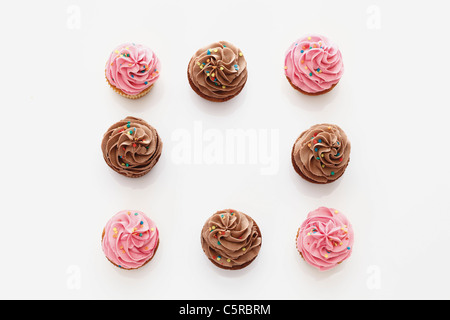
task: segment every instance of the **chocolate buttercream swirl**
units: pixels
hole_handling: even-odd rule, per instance
[[[129,117],[111,126],[104,135],[101,147],[105,161],[113,170],[125,176],[135,178],[140,177],[148,173],[155,165],[158,161],[160,157],[162,149],[162,142],[156,130],[145,121],[141,119],[132,117]]]
[[[346,135],[342,129],[336,125],[328,124],[317,124],[302,133],[293,146],[292,158],[294,166],[298,173],[311,182],[320,183],[327,183],[335,181],[342,176],[349,162],[350,158],[351,145]]]
[[[218,211],[207,220],[202,230],[201,239],[202,248],[208,258],[220,267],[228,269],[238,269],[246,266],[254,260],[260,251],[262,240],[260,230],[252,218],[245,214],[234,210],[229,209]]]
[[[188,68],[188,74],[191,84],[199,91],[198,93],[205,98],[217,101],[225,101],[237,95],[243,88],[247,80],[247,65],[246,60],[242,52],[234,45],[225,41],[220,41],[200,49],[196,52],[190,61]]]

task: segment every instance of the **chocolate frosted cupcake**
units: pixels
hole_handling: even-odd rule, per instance
[[[133,178],[141,177],[146,174],[155,166],[159,159],[162,151],[162,142],[156,130],[145,121],[141,119],[132,117],[129,117],[111,126],[104,135],[101,147],[105,161],[113,170],[125,176]]]
[[[224,269],[233,270],[241,269],[249,265],[257,256],[261,247],[262,239],[260,229],[252,218],[245,214],[234,210],[228,209],[217,212],[208,219],[203,227],[201,234],[201,243],[203,250],[208,258],[217,266]]]
[[[199,95],[205,99],[216,102],[223,102],[231,99],[240,93],[244,86],[247,80],[247,64],[244,56],[240,49],[228,42],[224,41],[219,41],[203,48],[197,51],[189,62],[188,69],[188,80],[193,90]]]
[[[328,124],[317,124],[302,133],[293,146],[292,155],[292,163],[297,173],[306,180],[313,183],[324,184],[334,182],[344,174],[350,160],[351,145],[346,135],[342,129],[336,125]]]

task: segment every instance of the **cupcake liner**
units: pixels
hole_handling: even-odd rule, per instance
[[[296,90],[302,93],[303,94],[311,96],[316,96],[324,94],[329,92],[334,89],[334,88],[338,83],[335,84],[330,87],[329,89],[315,93],[313,93],[307,92],[294,85],[289,78],[289,77],[286,76],[287,79],[291,86]]]
[[[154,84],[151,85],[151,86],[140,93],[136,95],[129,95],[125,93],[121,90],[116,87],[110,83],[110,82],[106,77],[106,80],[110,87],[117,93],[124,97],[132,100],[136,100],[143,97],[148,94],[151,90],[153,88]]]

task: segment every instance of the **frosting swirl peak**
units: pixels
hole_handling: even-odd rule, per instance
[[[324,93],[329,91],[338,83],[342,76],[344,71],[344,67],[341,53],[337,46],[332,43],[325,37],[318,35],[313,35],[297,39],[289,48],[286,53],[285,60],[285,74],[292,86],[304,93],[314,95]]]
[[[307,218],[302,224],[298,231],[296,242],[298,250],[306,262],[322,271],[328,270],[334,267],[338,264],[349,258],[352,252],[354,240],[354,234],[353,229],[347,218],[339,210],[323,207],[321,207],[308,214]]]
[[[156,130],[145,121],[141,119],[132,117],[128,117],[123,120],[118,122],[110,127],[104,135],[101,147],[105,161],[113,170],[128,177],[136,178],[145,175],[155,166],[159,159],[162,151],[162,142]]]
[[[260,251],[262,240],[260,230],[252,218],[245,214],[235,210],[228,209],[226,210],[218,211],[207,220],[202,230],[201,237],[201,242],[203,250],[207,256],[213,263],[222,268],[229,269],[239,269],[244,267],[251,263],[256,257]]]
[[[299,175],[311,182],[322,184],[333,182],[343,175],[348,165],[350,158],[351,145],[344,131],[336,125],[328,124],[317,124],[302,133],[293,146],[292,157],[292,162],[295,169]]]
[[[152,259],[157,249],[159,242],[159,232],[154,222],[142,212],[138,211],[124,210],[113,216],[107,223],[104,229],[102,239],[102,248],[108,260],[117,266],[126,269],[136,269],[142,266]]]
[[[226,101],[237,95],[243,88],[247,80],[247,63],[243,54],[235,45],[225,41],[220,41],[198,50],[190,60],[188,68],[188,76],[189,82],[193,90],[201,96],[206,99],[217,102]]]
[[[158,79],[160,70],[160,61],[154,52],[149,48],[139,44],[126,43],[117,47],[111,54],[106,64],[105,70],[107,79],[111,86],[119,90],[124,93],[127,98],[135,98],[140,97],[140,94],[149,90]]]

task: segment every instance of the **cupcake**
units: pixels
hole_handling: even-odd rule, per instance
[[[129,43],[125,43],[117,47],[111,54],[106,64],[105,71],[107,81],[113,90],[126,98],[133,99],[137,99],[146,95],[151,89],[159,77],[160,67],[160,61],[154,52],[150,49],[142,45]]]
[[[128,270],[137,269],[148,263],[154,256],[157,250],[159,243],[159,232],[154,222],[143,213],[139,211],[125,210],[119,212],[109,220],[104,228],[102,235],[102,248],[106,257],[111,263],[120,268]]]
[[[104,135],[101,147],[104,159],[108,166],[118,173],[131,178],[138,178],[148,173],[156,164],[161,156],[162,148],[162,142],[156,130],[145,121],[141,119],[132,117],[128,117],[123,120],[118,122],[110,127]]]
[[[244,86],[247,80],[247,63],[242,51],[232,44],[225,41],[219,41],[198,50],[191,59],[188,66],[188,80],[193,90],[199,95],[205,99],[216,102],[223,102],[231,99],[240,93]]]
[[[249,265],[257,256],[260,250],[262,241],[260,229],[252,218],[245,214],[235,210],[228,209],[217,212],[208,219],[203,227],[201,234],[201,244],[204,252],[210,261],[215,265],[221,268],[231,270],[241,269]]]
[[[333,182],[340,178],[344,173],[350,160],[351,145],[346,135],[342,129],[336,125],[328,124],[317,124],[302,133],[295,143],[292,150],[292,163],[296,172],[303,178],[310,182],[320,184],[325,184]]]
[[[338,47],[325,37],[317,35],[313,35],[301,38],[294,42],[286,52],[285,61],[285,74],[292,87],[306,95],[318,95],[326,93],[330,91],[337,85],[343,74],[344,70],[342,55]]]
[[[349,258],[352,252],[354,239],[354,233],[351,225],[347,219],[340,211],[325,207],[321,207],[308,214],[307,218],[302,224],[297,233],[296,242],[297,250],[306,262],[321,271],[325,271],[333,268],[345,260]]]

